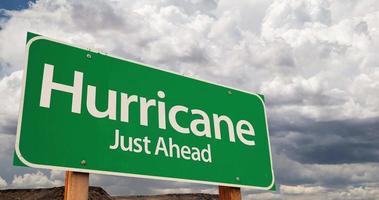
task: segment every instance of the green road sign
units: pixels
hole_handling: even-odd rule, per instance
[[[16,146],[16,153],[21,162],[31,167],[116,175],[132,176],[230,186],[269,189],[274,185],[274,180],[265,107],[261,96],[199,80],[162,70],[136,62],[106,55],[52,40],[42,36],[31,37],[27,43],[27,60],[24,72],[24,87],[18,126]]]

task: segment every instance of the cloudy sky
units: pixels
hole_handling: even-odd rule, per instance
[[[130,0],[126,1],[110,0],[106,1],[44,0],[33,2],[22,0],[1,0],[0,5],[0,188],[52,187],[63,185],[63,172],[16,167],[12,165],[24,56],[26,32],[31,31],[66,42],[146,63],[214,82],[266,95],[274,167],[278,191],[270,192],[242,189],[246,199],[379,199],[379,2],[375,0],[244,0],[237,1],[219,0]],[[114,195],[177,193],[182,192],[200,192],[215,193],[218,189],[213,186],[132,178],[92,175],[90,184],[101,186]]]

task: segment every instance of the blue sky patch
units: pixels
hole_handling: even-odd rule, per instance
[[[34,2],[37,0],[1,0],[0,3],[0,9],[11,10],[20,10],[28,8],[29,4],[29,2]]]

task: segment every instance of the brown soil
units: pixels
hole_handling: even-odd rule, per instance
[[[168,194],[164,195],[138,196],[120,196],[112,197],[104,190],[100,187],[90,187],[89,192],[89,200],[218,200],[218,195],[204,194]],[[33,189],[16,189],[0,190],[0,200],[63,200],[64,187],[57,187],[55,188]]]
[[[18,189],[0,190],[0,200],[63,200],[64,198],[64,187],[54,187],[56,188],[32,189]],[[99,187],[90,187],[89,190],[89,200],[113,200],[113,198],[109,195],[108,195],[106,191]]]

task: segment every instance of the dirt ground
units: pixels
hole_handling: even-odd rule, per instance
[[[99,187],[90,187],[89,192],[89,200],[218,200],[218,195],[204,194],[171,194],[163,195],[141,196],[119,196],[113,197],[109,195],[106,191]],[[63,200],[64,188],[62,187],[58,187],[54,188],[32,189],[16,189],[0,190],[0,200]]]

